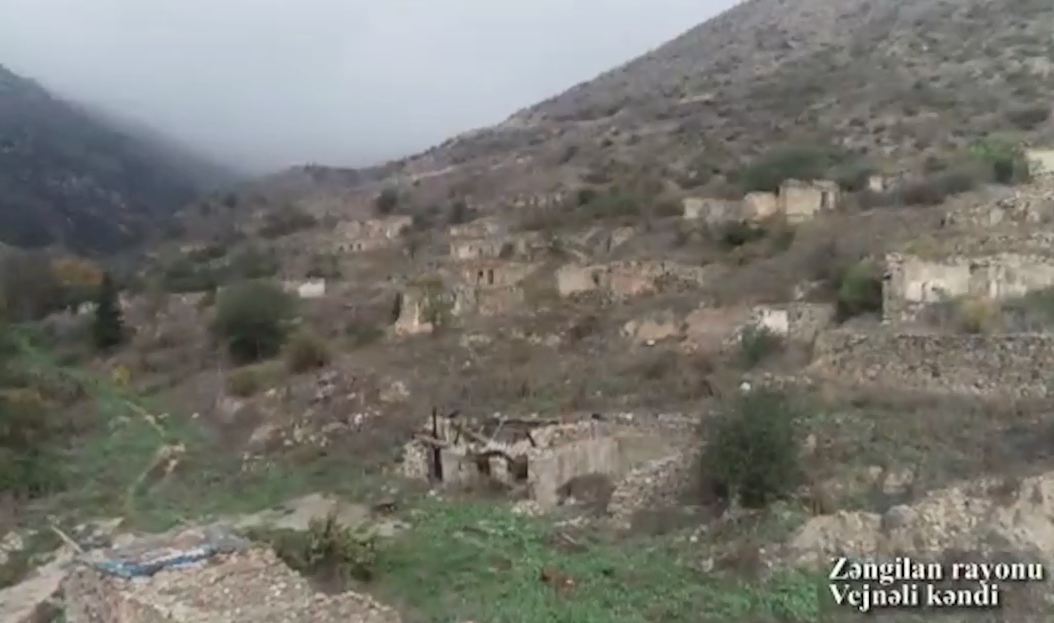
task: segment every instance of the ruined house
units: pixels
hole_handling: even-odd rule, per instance
[[[971,248],[968,242],[962,241],[962,250],[955,246],[926,248],[924,254],[891,253],[886,256],[886,271],[883,289],[883,321],[892,324],[914,322],[928,306],[961,297],[970,297],[995,301],[1017,298],[1034,291],[1054,286],[1054,259],[1049,246],[1042,246],[1042,240],[1048,240],[1048,236],[1033,237],[1031,246],[1027,238],[1013,237],[989,239],[990,247]]]
[[[468,313],[493,314],[505,312],[523,301],[524,295],[520,283],[538,268],[533,264],[486,259],[468,260],[451,267],[454,296],[453,314],[459,315]]]
[[[425,333],[430,333],[436,328],[431,315],[431,307],[432,303],[430,299],[431,292],[428,288],[417,286],[411,286],[398,294],[395,304],[399,311],[398,317],[392,327],[394,333],[401,336]]]
[[[504,235],[508,229],[502,221],[494,217],[485,217],[466,223],[451,226],[448,230],[448,234],[451,238],[458,239],[475,239]]]
[[[599,292],[615,298],[626,298],[654,291],[662,287],[664,282],[669,283],[681,282],[696,286],[705,282],[709,274],[706,267],[681,265],[673,262],[637,261],[621,261],[604,264],[587,265],[577,264],[567,264],[556,271],[556,289],[562,297],[591,292]]]
[[[343,252],[360,251],[365,251],[389,246],[412,226],[412,216],[393,216],[382,219],[373,219],[341,222],[337,227],[335,232],[338,249]]]
[[[1054,176],[1054,149],[1044,148],[1046,149],[1030,149],[1026,151],[1026,158],[1029,164],[1029,168],[1031,175],[1039,177]]]
[[[762,220],[781,214],[792,224],[810,220],[820,213],[837,210],[840,197],[840,189],[835,182],[823,180],[808,181],[786,180],[780,186],[777,192],[749,192],[743,199],[741,205],[741,218],[756,221]]]
[[[682,200],[683,216],[686,220],[703,221],[710,225],[741,219],[742,207],[737,202],[709,198],[689,197]]]
[[[533,500],[545,511],[567,502],[567,485],[577,478],[600,475],[616,481],[638,465],[674,454],[687,437],[684,428],[693,424],[677,420],[666,428],[659,426],[651,428],[613,421],[600,421],[588,417],[549,419],[498,415],[484,418],[472,418],[458,412],[447,415],[434,411],[404,449],[403,469],[406,476],[454,487],[498,486],[515,495]]]

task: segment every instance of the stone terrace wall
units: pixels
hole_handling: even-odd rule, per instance
[[[998,395],[1009,394],[1026,397],[1046,397],[1054,390],[1054,334],[1020,334],[992,336],[879,332],[861,333],[839,331],[820,335],[815,345],[815,359],[809,373],[845,379],[859,384],[895,387],[918,391],[951,392],[978,395]]]
[[[893,253],[886,256],[886,277],[883,287],[883,320],[888,324],[908,323],[917,319],[927,306],[955,297],[968,296],[999,300],[1022,296],[1032,291],[1054,286],[1054,259],[1047,253],[1006,253],[943,257],[909,256]]]

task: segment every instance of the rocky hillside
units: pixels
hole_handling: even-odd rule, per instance
[[[1040,0],[991,1],[893,0],[879,3],[862,0],[748,0],[637,59],[516,114],[498,126],[463,135],[403,162],[410,173],[437,172],[453,165],[473,170],[502,163],[505,170],[518,168],[529,155],[535,190],[606,174],[623,164],[637,168],[654,162],[664,178],[695,188],[733,173],[742,162],[782,142],[831,145],[866,157],[870,165],[897,173],[964,150],[975,138],[1004,132],[1031,143],[1052,138],[1050,90],[1054,83],[1054,7]],[[525,187],[524,176],[491,173],[478,184],[509,186],[508,177]]]
[[[36,83],[0,67],[0,241],[21,246],[61,245],[83,252],[108,252],[135,242],[212,183],[226,179],[227,174],[155,136],[146,136],[78,105],[58,99]]]

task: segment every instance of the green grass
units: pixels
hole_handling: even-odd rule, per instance
[[[59,366],[45,354],[23,340],[20,364],[42,379],[60,380],[83,387],[95,403],[84,406],[90,432],[62,450],[62,475],[59,489],[27,509],[37,515],[64,518],[74,512],[80,522],[96,517],[124,517],[127,525],[144,530],[160,530],[202,518],[259,511],[306,492],[329,491],[348,494],[358,492],[365,481],[354,464],[354,457],[338,456],[282,457],[296,463],[270,461],[245,471],[242,460],[188,421],[165,417],[164,407],[79,368]],[[181,445],[185,450],[170,477],[136,483],[164,445]]]
[[[518,516],[497,505],[481,503],[445,503],[432,501],[415,511],[410,530],[381,549],[374,588],[381,598],[402,606],[411,613],[410,621],[451,622],[474,620],[495,623],[648,623],[765,621],[800,622],[816,620],[820,605],[819,578],[798,572],[780,573],[765,581],[738,581],[698,568],[700,561],[681,560],[684,544],[669,537],[620,543],[591,543],[580,553],[567,553],[547,544],[553,528],[547,521]],[[565,596],[539,578],[542,568],[551,568],[573,579],[575,586]]]

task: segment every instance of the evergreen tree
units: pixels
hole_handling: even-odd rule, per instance
[[[124,338],[124,326],[118,299],[118,290],[109,273],[104,273],[97,295],[92,334],[95,346],[101,350],[109,349],[121,343]]]

